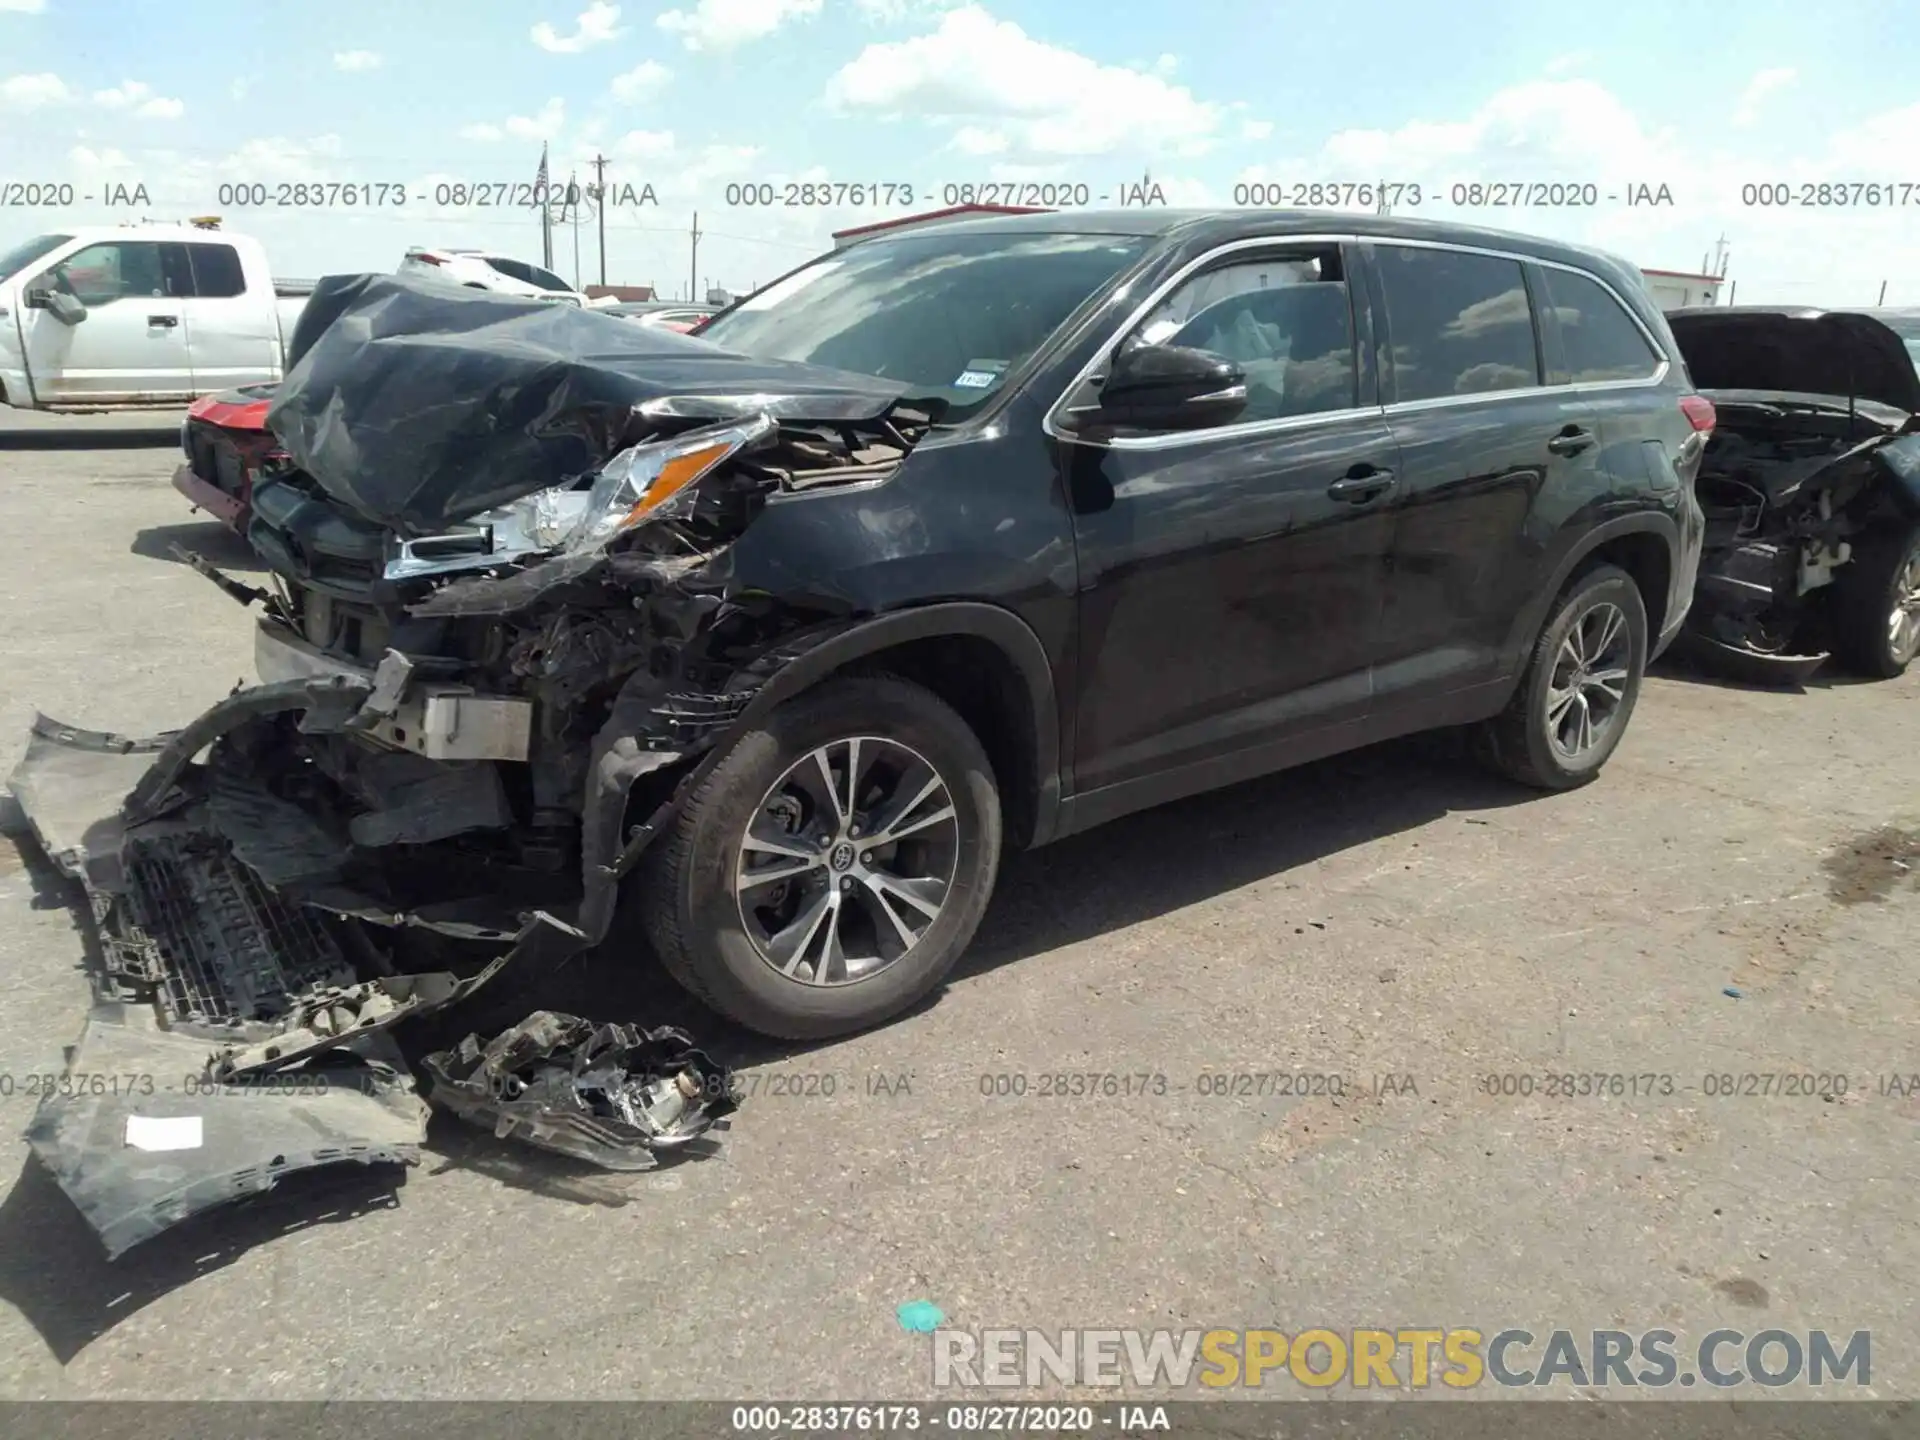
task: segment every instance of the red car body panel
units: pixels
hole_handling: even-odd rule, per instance
[[[265,460],[283,455],[278,441],[266,427],[266,415],[271,403],[270,387],[258,386],[201,397],[189,407],[183,436],[188,458],[175,470],[173,486],[196,506],[243,535],[250,518],[251,478]]]

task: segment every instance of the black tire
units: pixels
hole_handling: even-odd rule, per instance
[[[1644,602],[1635,580],[1615,566],[1599,564],[1575,576],[1556,600],[1507,708],[1476,729],[1476,750],[1482,762],[1500,774],[1531,787],[1552,791],[1570,790],[1594,780],[1620,742],[1638,698],[1648,656],[1648,629]],[[1549,719],[1549,695],[1569,634],[1583,621],[1595,616],[1599,606],[1613,605],[1625,621],[1625,674],[1623,693],[1596,742],[1576,756],[1568,756],[1555,744]]]
[[[667,973],[708,1006],[754,1031],[783,1039],[824,1039],[870,1028],[910,1008],[938,985],[973,938],[991,895],[1001,853],[1002,819],[996,780],[988,758],[972,730],[943,700],[922,687],[888,675],[865,675],[829,680],[774,709],[761,727],[743,736],[690,796],[674,828],[654,845],[636,877],[643,925]],[[794,763],[823,745],[866,734],[908,745],[935,768],[957,812],[957,845],[952,879],[942,911],[916,944],[870,977],[835,986],[817,986],[781,974],[760,952],[747,930],[733,886],[740,841],[767,794]]]
[[[1904,674],[1920,646],[1920,633],[1903,645],[1894,644],[1891,623],[1894,608],[1901,599],[1909,566],[1920,556],[1920,524],[1869,535],[1858,542],[1852,557],[1835,575],[1832,598],[1833,650],[1836,657],[1848,670],[1866,677],[1888,679]]]

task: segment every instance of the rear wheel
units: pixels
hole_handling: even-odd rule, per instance
[[[1920,525],[1869,536],[1858,543],[1851,560],[1834,575],[1833,610],[1833,652],[1852,671],[1872,678],[1893,678],[1903,674],[1920,650]]]
[[[867,1028],[906,1009],[937,986],[971,940],[992,890],[1001,844],[1000,808],[991,766],[975,735],[952,709],[928,690],[890,676],[834,680],[779,707],[712,770],[642,869],[640,902],[648,935],[668,972],[710,1006],[751,1029],[782,1038],[815,1040]]]
[[[1578,576],[1559,597],[1533,650],[1528,665],[1505,711],[1479,727],[1476,747],[1484,763],[1520,783],[1548,790],[1568,790],[1593,780],[1620,742],[1637,700],[1649,649],[1645,606],[1634,579],[1615,566],[1599,565]]]

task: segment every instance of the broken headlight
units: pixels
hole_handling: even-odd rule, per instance
[[[613,457],[601,470],[588,493],[583,517],[565,540],[564,549],[575,554],[600,548],[628,528],[671,510],[674,500],[687,494],[693,485],[729,458],[764,441],[776,429],[771,417],[760,415],[747,420],[705,427],[665,440],[634,446]]]

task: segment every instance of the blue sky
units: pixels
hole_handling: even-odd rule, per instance
[[[701,216],[700,279],[742,289],[826,246],[831,230],[904,210],[871,204],[829,210],[728,207],[728,183],[812,181],[912,184],[918,210],[949,182],[1084,182],[1095,195],[1150,172],[1174,202],[1225,205],[1249,181],[1408,181],[1429,191],[1418,212],[1588,240],[1657,268],[1692,269],[1724,234],[1741,300],[1870,302],[1885,278],[1889,299],[1920,304],[1920,163],[1920,110],[1911,88],[1872,79],[1910,74],[1920,53],[1920,5],[1831,0],[1811,25],[1804,5],[1626,1],[1584,11],[1492,0],[1438,6],[1383,0],[1314,7],[1218,0],[1103,8],[1038,0],[659,0],[655,3],[311,0],[236,6],[228,0],[0,0],[0,180],[74,185],[73,208],[0,207],[0,244],[63,225],[215,213],[266,242],[277,270],[292,276],[392,266],[410,244],[478,244],[539,259],[539,222],[523,209],[434,206],[444,182],[531,180],[545,138],[557,179],[595,153],[610,155],[609,181],[653,188],[660,204],[609,213],[608,279],[685,288],[692,212]],[[1456,211],[1430,192],[1477,179],[1668,186],[1671,206]],[[374,181],[407,186],[414,203],[381,209],[251,210],[220,202],[219,185]],[[1758,207],[1741,203],[1743,184],[1870,180],[1908,188],[1906,206]],[[77,201],[113,183],[145,185],[152,209],[109,212]],[[592,224],[581,229],[582,279],[598,274]],[[573,276],[572,233],[556,236],[556,269]]]

